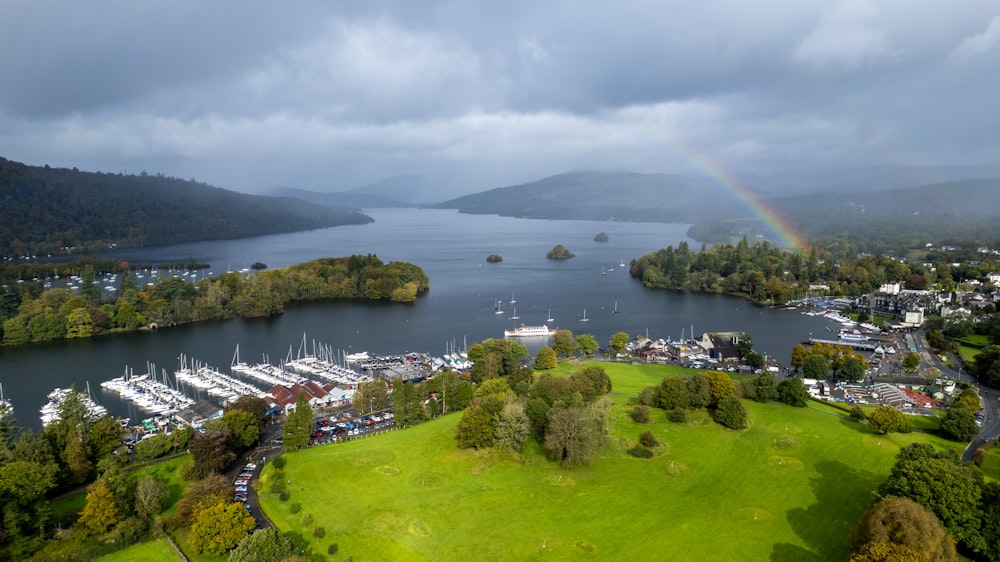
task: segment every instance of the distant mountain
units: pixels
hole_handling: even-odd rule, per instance
[[[720,213],[728,214],[745,212],[745,203],[733,196],[731,191],[717,183],[702,179],[666,174],[646,174],[627,172],[582,171],[551,176],[535,182],[493,189],[434,204],[436,208],[458,209],[461,213],[480,214],[494,214],[526,218],[641,221],[689,223]]]
[[[880,191],[951,182],[1000,177],[1000,166],[908,166],[888,164],[873,166],[836,168],[820,170],[789,170],[768,174],[735,174],[745,183],[756,186],[773,196],[793,194],[822,189],[834,189],[843,192]]]
[[[388,198],[375,193],[366,193],[353,190],[342,192],[319,192],[290,187],[278,187],[263,192],[262,195],[278,197],[288,197],[315,204],[330,207],[373,208],[396,207],[407,207],[412,205],[401,200]]]
[[[26,254],[61,253],[71,247],[75,252],[127,247],[161,245],[212,239],[230,239],[343,225],[371,222],[371,218],[352,208],[319,206],[295,199],[243,194],[192,181],[156,175],[131,175],[82,172],[78,170],[31,166],[0,158],[0,255],[14,257]]]
[[[951,239],[977,241],[981,243],[1000,242],[1000,179],[983,179],[930,184],[913,187],[857,192],[834,189],[822,189],[806,193],[773,198],[760,202],[787,227],[809,240],[832,239],[846,240],[870,251],[892,251]],[[720,217],[699,222],[689,232],[690,237],[707,242],[731,241],[742,236],[759,232],[775,235],[761,217]]]
[[[454,192],[455,188],[451,182],[420,175],[399,175],[366,184],[349,189],[344,193],[371,195],[378,196],[385,199],[404,202],[404,206],[426,205],[440,200],[448,192]]]

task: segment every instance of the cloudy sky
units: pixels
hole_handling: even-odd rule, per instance
[[[95,171],[160,172],[250,193],[277,186],[340,190],[402,174],[419,174],[463,193],[522,182],[569,170],[594,169],[697,174],[710,167],[763,173],[788,168],[823,168],[877,163],[995,165],[1000,161],[1000,4],[994,0],[931,1],[925,0],[761,0],[477,1],[250,2],[243,0],[148,2],[4,0],[0,10],[0,156],[18,161]]]

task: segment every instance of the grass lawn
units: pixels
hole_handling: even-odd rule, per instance
[[[569,471],[545,460],[534,445],[521,458],[502,453],[458,450],[453,435],[461,414],[455,414],[409,429],[367,439],[289,454],[283,474],[292,497],[284,503],[265,490],[276,471],[266,464],[257,488],[264,511],[282,530],[297,533],[311,541],[313,553],[325,555],[329,544],[338,543],[338,556],[383,560],[574,559],[760,560],[839,561],[847,558],[846,538],[852,524],[871,503],[871,492],[887,476],[899,448],[917,440],[955,449],[956,445],[923,433],[875,436],[834,408],[818,404],[798,409],[775,403],[766,404],[744,401],[752,427],[740,432],[726,430],[696,412],[688,425],[671,425],[658,410],[651,425],[636,425],[629,419],[623,396],[616,399],[611,443],[590,467]],[[670,367],[604,364],[618,392],[635,392],[662,379]],[[648,429],[663,443],[655,458],[641,461],[623,454]],[[313,528],[325,527],[326,537],[313,539]],[[307,513],[314,522],[302,525]]]
[[[104,556],[97,559],[100,562],[158,562],[176,560],[182,560],[164,538],[152,541],[138,544],[127,548]]]
[[[981,352],[981,348],[977,347],[971,347],[964,345],[960,344],[958,347],[959,352],[962,357],[964,361],[969,362],[974,360],[976,356]]]

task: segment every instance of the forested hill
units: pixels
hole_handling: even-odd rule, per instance
[[[741,203],[717,183],[677,175],[587,171],[556,175],[531,183],[498,188],[457,198],[433,205],[437,208],[454,208],[464,213],[477,214],[495,214],[526,218],[553,219],[614,220],[688,223],[720,213],[735,213],[743,208]]]
[[[811,243],[821,240],[837,239],[853,243],[860,250],[872,253],[904,254],[906,248],[921,247],[928,243],[968,240],[992,245],[1000,242],[1000,179],[982,179],[931,184],[907,188],[848,193],[830,189],[768,200],[765,205]],[[693,239],[710,242],[733,242],[762,228],[760,221],[732,220],[723,217],[698,223],[688,233]]]
[[[369,222],[373,220],[356,209],[345,207],[322,207],[294,199],[242,194],[191,180],[184,180],[157,175],[125,175],[31,166],[0,158],[0,254],[11,257],[32,254],[64,253],[67,247],[76,252],[105,249],[114,244],[117,248],[160,245],[213,239],[229,239]]]

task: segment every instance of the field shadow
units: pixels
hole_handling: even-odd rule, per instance
[[[871,493],[880,482],[880,477],[873,473],[853,468],[841,462],[826,461],[816,464],[817,475],[810,480],[816,502],[808,507],[791,509],[787,513],[788,523],[805,544],[805,548],[783,543],[776,543],[772,550],[771,560],[793,560],[810,562],[815,561],[845,559],[848,553],[847,542],[850,530],[862,512],[872,504]]]

